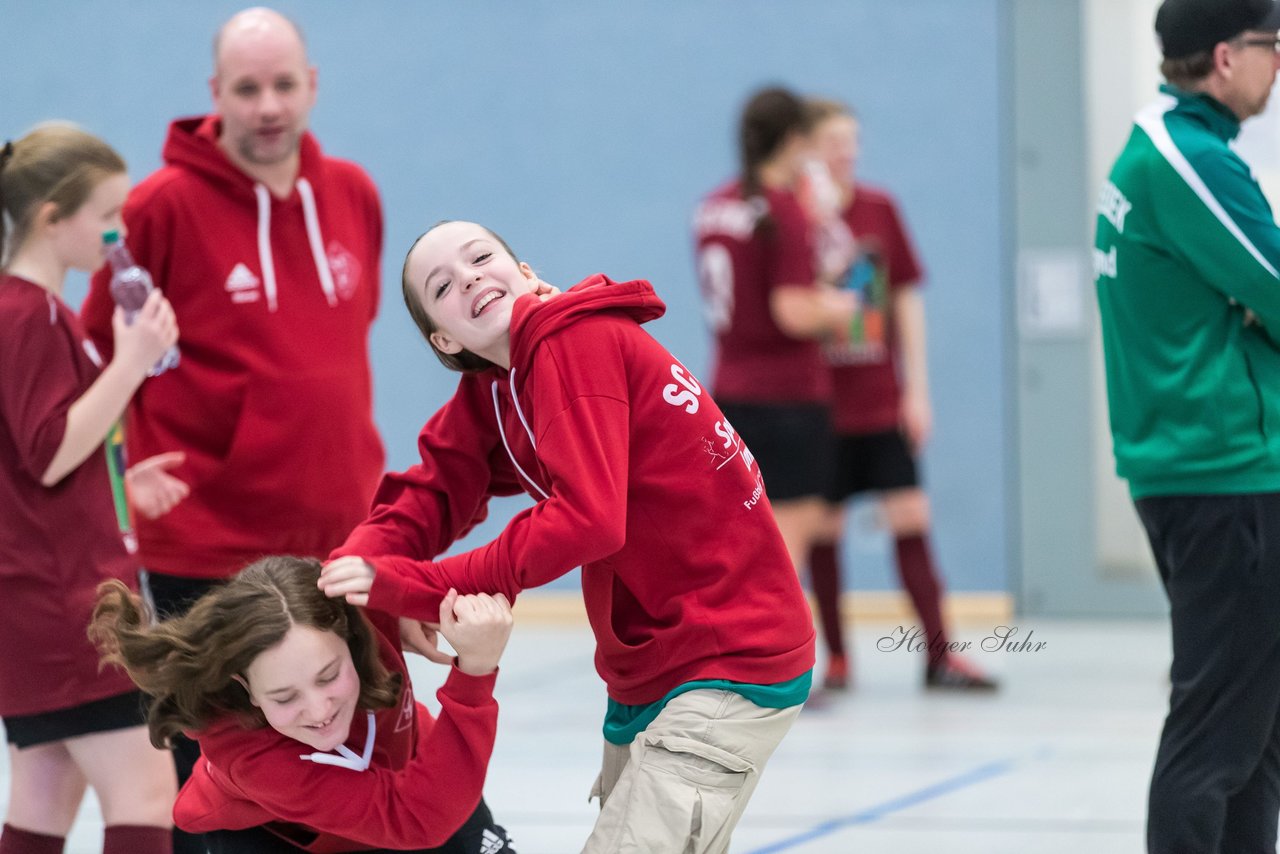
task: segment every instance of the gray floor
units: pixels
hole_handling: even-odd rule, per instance
[[[1046,645],[1037,652],[983,652],[977,646],[989,631],[976,626],[959,633],[976,646],[971,658],[1002,678],[1006,687],[994,696],[945,696],[922,691],[917,657],[905,652],[879,652],[876,644],[893,626],[863,626],[856,632],[857,685],[848,695],[814,697],[773,759],[734,840],[737,854],[847,852],[1026,854],[1127,854],[1141,850],[1145,789],[1167,695],[1168,639],[1164,622],[1074,622],[1019,620],[1020,636]],[[585,800],[598,765],[604,691],[591,666],[591,638],[584,628],[518,625],[499,680],[500,730],[486,794],[496,816],[511,830],[521,854],[560,854],[577,851],[592,824],[594,807]],[[98,852],[102,824],[95,802],[86,802],[67,847],[68,852]],[[420,659],[413,667],[420,697],[430,697],[441,676]],[[0,758],[0,798],[7,798],[7,764]]]

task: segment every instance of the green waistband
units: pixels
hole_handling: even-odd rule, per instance
[[[604,738],[612,744],[627,745],[654,720],[671,699],[689,691],[702,689],[731,691],[763,708],[781,709],[798,705],[806,701],[811,690],[813,673],[811,669],[796,678],[784,682],[765,685],[735,682],[717,679],[693,681],[679,685],[656,702],[642,705],[626,705],[609,698],[603,728]]]

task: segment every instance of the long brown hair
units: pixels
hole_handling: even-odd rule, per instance
[[[53,221],[74,215],[102,179],[127,171],[125,163],[118,153],[99,138],[67,123],[47,123],[38,126],[21,138],[5,146],[0,152],[0,263],[6,263],[26,238],[40,207],[48,201],[54,204]]]
[[[152,744],[167,748],[173,736],[185,731],[199,732],[220,719],[235,717],[248,729],[268,725],[260,710],[252,704],[245,688],[232,677],[242,676],[257,656],[280,643],[294,624],[336,633],[347,642],[360,682],[359,706],[368,710],[393,707],[401,694],[401,674],[389,672],[378,657],[378,641],[362,612],[340,599],[329,599],[318,589],[319,561],[279,555],[258,560],[196,602],[185,615],[153,624],[142,599],[119,581],[104,582],[98,589],[98,597],[88,634],[101,653],[103,663],[121,666],[142,691],[154,697],[147,717]]]
[[[761,166],[775,155],[794,134],[806,134],[810,125],[803,100],[786,88],[772,87],[757,91],[744,106],[739,125],[740,186],[743,198],[747,200],[763,198],[763,188],[760,173]],[[756,224],[757,231],[767,234],[771,232],[774,224],[766,205],[760,205],[763,212]]]
[[[456,220],[441,220],[415,239],[407,252],[402,269],[402,295],[409,313],[433,352],[444,366],[452,370],[466,373],[482,371],[495,366],[492,362],[464,349],[454,355],[440,351],[431,340],[431,335],[439,328],[428,315],[421,298],[416,292],[409,279],[408,268],[409,258],[420,241],[437,228]],[[481,226],[518,264],[519,259],[504,239],[487,227]]]

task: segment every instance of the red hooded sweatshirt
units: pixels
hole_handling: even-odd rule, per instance
[[[581,565],[585,606],[597,640],[596,666],[614,701],[629,705],[651,704],[682,683],[708,678],[767,685],[797,678],[814,666],[814,632],[811,616],[764,492],[758,465],[699,381],[639,326],[666,310],[647,281],[616,283],[595,275],[554,299],[519,298],[511,322],[511,369],[465,376],[455,397],[427,423],[419,439],[424,463],[384,481],[371,516],[337,552],[364,556],[376,569],[370,607],[428,618],[446,591],[515,593],[546,583]],[[538,503],[517,515],[495,541],[473,551],[431,562],[481,510],[487,495],[509,491],[513,477]]]
[[[164,148],[166,165],[132,190],[124,210],[129,247],[173,305],[180,329],[181,365],[144,383],[134,399],[127,423],[128,450],[133,461],[166,451],[185,450],[187,462],[174,473],[192,486],[191,496],[159,520],[138,519],[139,558],[146,568],[181,577],[225,578],[255,558],[272,552],[324,557],[363,517],[382,471],[383,450],[373,422],[367,333],[377,311],[382,220],[376,189],[356,165],[324,156],[310,133],[302,136],[299,177],[288,199],[278,199],[235,167],[217,145],[219,120],[212,116],[174,121]],[[86,329],[108,359],[112,344],[109,269],[95,274],[82,314]]]
[[[415,701],[400,650],[397,620],[369,612],[379,638],[381,659],[390,671],[402,674],[404,688],[399,705],[373,714],[374,734],[367,767],[361,770],[348,759],[345,764],[329,764],[324,757],[341,758],[336,754],[320,754],[267,726],[249,730],[230,719],[197,734],[203,755],[178,796],[173,813],[177,826],[192,833],[265,826],[306,851],[345,852],[373,848],[414,849],[441,847],[477,809],[496,732],[498,706],[491,693],[497,675],[470,677],[454,667],[437,695],[442,707],[438,720]],[[345,747],[363,760],[369,730],[367,713],[357,711]]]

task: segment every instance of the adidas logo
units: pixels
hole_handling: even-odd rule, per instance
[[[496,834],[490,829],[486,828],[483,832],[479,854],[496,854],[502,851],[505,845],[504,840]]]
[[[232,297],[232,301],[238,303],[256,301],[260,296],[258,289],[260,282],[259,278],[243,263],[237,263],[226,280],[225,289]]]

